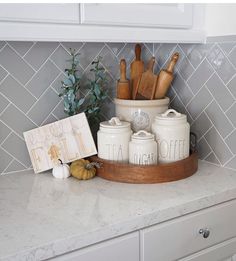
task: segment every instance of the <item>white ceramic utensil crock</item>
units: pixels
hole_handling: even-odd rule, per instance
[[[155,140],[154,139],[154,135],[150,133],[143,130],[140,130],[140,131],[132,135],[131,140],[129,144],[129,163],[142,165],[146,165],[157,164],[157,144]]]
[[[166,97],[164,99],[152,100],[130,100],[118,99],[114,99],[116,114],[117,117],[121,120],[127,121],[131,123],[131,127],[134,132],[141,130],[151,131],[151,127],[156,115],[159,114],[163,113],[168,109],[169,103],[169,99],[170,98]]]
[[[128,162],[129,154],[129,143],[131,136],[132,132],[131,130],[131,126],[129,122],[121,121],[117,117],[113,117],[111,120],[103,122],[100,123],[100,128],[97,134],[98,150],[98,157],[102,158],[103,159],[115,161],[120,162]]]
[[[189,148],[190,130],[190,126],[187,120],[186,115],[179,113],[173,109],[169,109],[164,113],[160,115],[156,116],[155,120],[152,126],[152,132],[155,134],[158,145],[159,157],[159,162],[162,163],[174,162],[189,157]]]

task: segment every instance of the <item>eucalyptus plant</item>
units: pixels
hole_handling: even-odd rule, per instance
[[[89,87],[90,91],[87,97],[88,100],[87,105],[85,109],[85,112],[90,123],[92,121],[99,122],[101,119],[101,107],[104,101],[108,96],[107,92],[105,89],[107,81],[105,70],[100,64],[101,64],[101,57],[98,57],[97,60],[93,61],[92,63],[93,67],[89,71],[93,73],[94,76],[93,79],[89,79]]]
[[[76,50],[70,48],[70,56],[71,56],[70,60],[68,60],[71,64],[71,68],[64,69],[67,76],[65,80],[61,82],[62,84],[62,90],[60,94],[58,96],[63,97],[64,107],[64,112],[70,116],[74,115],[78,113],[80,109],[82,104],[83,104],[85,99],[84,98],[80,98],[80,94],[79,91],[81,86],[80,85],[80,79],[78,76],[77,71],[78,73],[77,67],[79,63],[78,57],[80,53],[76,53]]]

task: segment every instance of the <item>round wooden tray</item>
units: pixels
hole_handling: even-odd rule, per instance
[[[139,165],[119,163],[112,161],[105,160],[101,159],[96,156],[89,157],[91,161],[101,163],[101,167],[97,169],[97,176],[112,181],[127,183],[144,184],[158,183],[174,181],[186,178],[192,175],[197,171],[198,167],[198,157],[196,151],[187,158],[173,163],[153,165]]]

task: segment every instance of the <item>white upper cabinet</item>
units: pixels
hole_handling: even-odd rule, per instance
[[[193,6],[190,4],[82,4],[81,9],[81,18],[82,24],[99,25],[127,26],[143,27],[166,28],[191,28],[193,25]]]
[[[204,5],[198,4],[78,4],[0,4],[0,40],[29,41],[73,41],[108,42],[160,42],[199,43],[205,41],[204,17],[205,9]]]
[[[80,19],[80,12],[78,4],[0,4],[0,21],[23,22],[28,22],[49,23],[79,23]]]

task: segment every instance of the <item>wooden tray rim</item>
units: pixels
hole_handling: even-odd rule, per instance
[[[99,169],[97,171],[97,176],[111,181],[127,183],[140,184],[151,184],[156,183],[169,182],[178,180],[186,178],[192,175],[197,172],[198,166],[198,157],[197,152],[192,152],[190,156],[182,160],[170,163],[150,165],[141,165],[125,163],[118,162],[107,160],[102,159],[96,156],[89,157],[91,161],[102,163],[102,167],[100,168],[106,169],[112,169],[112,172],[116,172],[117,173],[111,173],[110,174],[111,170],[109,170],[109,173],[105,173]],[[127,175],[122,172],[126,170],[130,171]],[[180,171],[182,170],[177,170],[177,166],[181,168],[186,172]],[[136,174],[132,176],[132,169]],[[116,171],[114,166],[117,166],[118,170]],[[175,176],[175,171],[177,172]],[[170,172],[172,174],[167,174]]]

